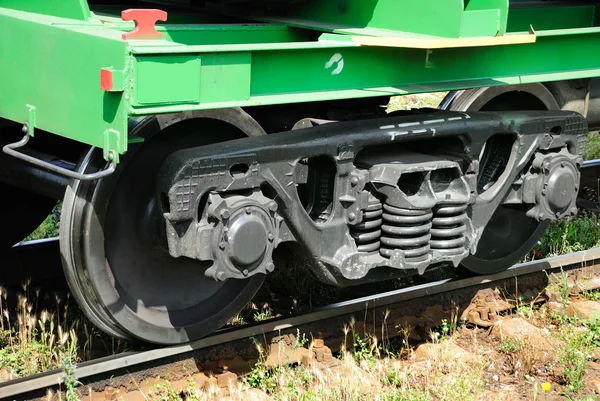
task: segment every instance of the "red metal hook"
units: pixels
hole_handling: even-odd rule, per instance
[[[167,21],[167,12],[156,9],[130,9],[122,11],[122,20],[127,21],[135,21],[135,28],[133,31],[122,34],[123,40],[132,39],[161,39],[166,35],[157,31],[155,25],[157,21]]]

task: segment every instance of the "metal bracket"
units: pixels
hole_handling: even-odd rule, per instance
[[[113,129],[109,129],[104,132],[104,146],[103,151],[105,160],[116,163],[119,163],[120,145],[120,132]]]
[[[74,179],[85,181],[89,181],[105,177],[113,173],[116,169],[116,165],[114,161],[111,161],[109,165],[106,169],[90,174],[86,174],[60,167],[48,162],[40,160],[15,150],[24,146],[29,142],[30,135],[28,126],[24,126],[23,131],[26,133],[22,140],[14,143],[8,144],[3,147],[3,152],[14,157],[25,161],[48,170],[65,176]]]

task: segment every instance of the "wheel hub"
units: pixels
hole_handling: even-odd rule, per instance
[[[282,219],[276,214],[277,204],[264,196],[260,190],[255,190],[249,195],[231,195],[223,196],[216,194],[210,194],[208,202],[208,207],[199,224],[196,251],[200,260],[214,262],[212,266],[205,271],[206,276],[219,281],[230,279],[244,279],[259,274],[266,274],[274,269],[272,254],[276,244],[275,240],[278,236],[277,221]],[[189,248],[184,254],[194,252]]]
[[[578,191],[580,178],[579,168],[583,162],[581,157],[569,154],[565,148],[558,153],[543,154],[538,152],[533,162],[530,170],[525,177],[524,190],[529,191],[533,194],[528,201],[536,205],[527,212],[527,216],[534,218],[540,221],[546,219],[560,218],[569,214],[573,215],[577,213],[576,200],[576,195]]]

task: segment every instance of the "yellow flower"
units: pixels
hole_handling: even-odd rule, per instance
[[[546,382],[542,382],[544,383],[541,383],[542,390],[545,392],[546,392],[550,391],[551,387],[551,383]]]

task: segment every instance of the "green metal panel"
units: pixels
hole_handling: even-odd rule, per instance
[[[560,7],[543,8],[539,7],[533,8],[516,8],[510,10],[507,30],[510,32],[516,32],[529,30],[531,25],[537,31],[545,30],[566,29],[589,27],[593,26],[595,11],[595,6],[576,6],[570,7],[564,6]]]
[[[234,52],[232,53],[216,53],[202,55],[201,87],[201,103],[215,103],[231,101],[240,102],[249,101],[251,94],[251,52]],[[226,81],[221,79],[224,75],[228,77]]]
[[[365,35],[373,35],[376,30],[385,30],[445,37],[486,36],[505,33],[508,11],[508,0],[469,0],[465,8],[463,0],[346,0],[342,2],[336,1],[313,1],[306,7],[296,6],[287,14],[287,20],[296,22],[300,25],[310,26],[332,32],[336,29],[363,29]],[[323,22],[320,27],[314,22]]]
[[[12,9],[45,15],[72,19],[86,21],[92,16],[86,0],[0,0],[0,7],[3,8]]]
[[[347,0],[342,2],[334,1],[312,1],[308,7],[302,8],[298,6],[299,17],[314,21],[324,21],[330,24],[342,25],[348,27],[371,28],[385,29],[447,37],[457,37],[460,32],[460,21],[464,8],[462,0],[370,0]]]
[[[111,93],[100,90],[100,68],[112,66],[119,70],[125,69],[127,57],[127,44],[121,40],[117,33],[96,27],[80,25],[61,26],[61,22],[66,21],[37,14],[31,14],[0,7],[0,77],[0,113],[2,117],[21,122],[28,121],[28,104],[36,107],[36,127],[99,147],[104,147],[104,132],[110,129],[116,130],[121,137],[117,150],[126,150],[127,111],[123,93]]]
[[[467,2],[462,18],[461,31],[461,36],[466,37],[496,35],[502,35],[506,33],[506,29],[508,17],[508,9],[509,7],[508,0],[472,0]]]
[[[134,91],[131,104],[135,106],[151,105],[164,103],[164,99],[169,99],[169,104],[196,103],[200,101],[199,87],[200,83],[200,58],[196,56],[179,55],[166,57],[148,56],[142,56],[136,60],[133,74],[137,83],[134,87]]]

